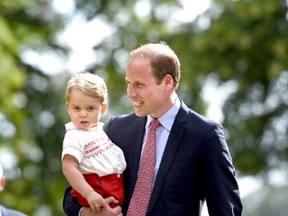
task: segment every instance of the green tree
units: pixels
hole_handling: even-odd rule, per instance
[[[210,28],[196,35],[191,43],[191,50],[193,54],[191,66],[193,70],[197,70],[201,74],[214,73],[219,86],[227,82],[234,82],[236,90],[228,99],[223,108],[225,115],[224,125],[227,129],[228,139],[237,169],[246,174],[257,174],[261,172],[265,176],[270,169],[277,168],[281,162],[287,160],[288,140],[287,134],[288,124],[287,94],[288,90],[288,47],[286,40],[288,34],[287,11],[287,2],[275,0],[253,1],[224,1],[217,1],[217,6],[206,15],[211,18]]]
[[[75,10],[71,16],[57,14],[48,0],[37,1],[33,0],[16,1],[2,0],[0,4],[0,77],[2,81],[0,88],[0,155],[9,181],[5,193],[1,194],[0,202],[8,206],[19,209],[31,215],[62,215],[62,198],[67,183],[61,171],[60,157],[64,130],[63,125],[68,119],[65,109],[64,93],[65,83],[70,75],[65,69],[58,76],[46,75],[45,68],[39,66],[37,60],[27,62],[27,55],[32,53],[39,56],[50,53],[62,60],[64,64],[70,53],[69,49],[57,41],[57,36],[75,15],[82,16],[87,22],[96,19],[105,22],[114,33],[93,47],[99,59],[85,68],[104,77],[108,84],[110,101],[109,113],[105,118],[106,122],[112,114],[131,112],[132,108],[126,96],[125,69],[129,51],[142,43],[165,41],[175,50],[181,60],[183,76],[178,93],[191,108],[205,115],[207,105],[201,93],[207,79],[213,79],[218,89],[228,84],[233,87],[233,91],[227,90],[227,99],[223,107],[224,117],[223,123],[227,131],[226,135],[236,167],[242,174],[255,174],[262,173],[264,177],[269,170],[274,168],[287,159],[287,124],[288,120],[287,105],[288,85],[287,58],[287,1],[271,0],[241,0],[237,1],[223,0],[215,0],[210,10],[192,22],[185,23],[175,20],[171,14],[181,7],[178,0],[139,1],[131,0],[112,1],[102,0],[75,0]]]
[[[28,50],[33,50],[40,53],[52,51],[61,53],[65,51],[54,42],[53,34],[61,29],[63,25],[60,16],[54,13],[50,1],[36,1],[32,0],[22,1],[14,0],[16,1],[2,0],[0,4],[0,77],[1,81],[0,92],[0,142],[1,162],[5,170],[5,174],[8,180],[5,190],[1,195],[1,204],[18,209],[30,215],[46,215],[40,213],[47,210],[47,206],[54,206],[53,215],[61,215],[59,204],[61,200],[62,193],[65,183],[59,175],[60,165],[53,160],[57,155],[55,146],[60,143],[54,139],[61,136],[61,129],[52,126],[50,116],[54,116],[53,109],[58,103],[53,84],[47,76],[33,65],[26,64],[23,60],[24,53]]]

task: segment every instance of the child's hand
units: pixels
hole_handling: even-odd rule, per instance
[[[94,191],[92,191],[88,194],[87,199],[87,200],[92,210],[92,211],[97,212],[98,212],[102,209],[100,208],[106,208],[106,203],[102,196],[96,192]]]

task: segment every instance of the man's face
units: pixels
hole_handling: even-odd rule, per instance
[[[127,91],[128,97],[134,107],[135,113],[136,115],[141,116],[151,115],[157,118],[164,114],[167,110],[167,102],[170,94],[164,81],[159,84],[156,83],[156,80],[152,74],[152,69],[149,60],[144,58],[144,59],[140,57],[136,57],[128,63],[126,73]]]

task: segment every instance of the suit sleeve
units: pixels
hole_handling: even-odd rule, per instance
[[[218,215],[225,216],[241,216],[242,208],[242,203],[240,197],[239,190],[235,175],[235,169],[232,163],[232,159],[225,139],[223,129],[221,125],[216,125],[211,133],[206,133],[210,135],[206,138],[206,148],[204,151],[205,159],[204,172],[205,178],[206,192],[205,190],[208,210],[210,216],[214,216]]]
[[[81,211],[82,206],[80,206],[76,199],[71,196],[71,192],[72,186],[71,188],[70,186],[66,188],[63,200],[63,209],[66,215],[69,216],[78,216],[80,209]]]

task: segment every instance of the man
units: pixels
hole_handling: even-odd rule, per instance
[[[0,216],[28,216],[18,211],[4,207],[5,206],[0,205]],[[0,192],[2,192],[3,191],[5,186],[6,180],[5,176],[3,174],[3,169],[0,163]]]
[[[116,116],[109,121],[106,130],[108,137],[123,150],[128,167],[124,173],[124,182],[126,193],[125,203],[122,207],[123,215],[136,216],[144,215],[153,216],[195,216],[201,215],[202,204],[206,201],[210,216],[240,216],[242,212],[242,203],[240,198],[238,185],[235,176],[235,171],[221,125],[204,117],[189,109],[176,93],[180,78],[180,63],[176,54],[165,43],[147,44],[140,47],[131,52],[126,71],[127,93],[136,113],[128,115]],[[141,163],[147,137],[149,125],[153,118],[159,119],[160,125],[157,129],[156,142],[156,159],[154,171],[153,189],[150,196],[148,205],[143,214],[134,210],[143,206],[137,199],[135,203],[136,190],[140,176]],[[68,188],[64,202],[64,209],[67,215],[77,215],[81,207],[70,197]],[[115,209],[103,209],[98,215],[121,215],[119,208]],[[93,215],[89,208],[83,208],[80,216]]]

